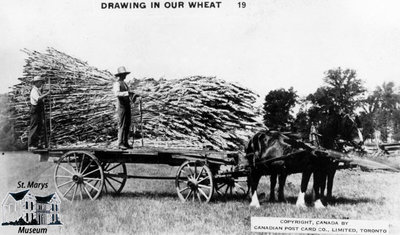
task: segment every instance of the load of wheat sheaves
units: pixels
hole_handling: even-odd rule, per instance
[[[136,137],[136,142],[143,137],[147,145],[183,146],[197,148],[212,148],[218,150],[237,150],[242,149],[249,137],[261,126],[258,111],[254,104],[259,96],[250,90],[214,77],[193,76],[179,79],[156,79],[150,78],[136,79],[133,72],[132,79],[128,78],[130,88],[142,97],[140,103],[138,99],[132,106],[132,140]],[[10,108],[10,118],[13,122],[16,134],[25,142],[27,138],[29,123],[29,95],[33,77],[39,75],[46,79],[44,90],[51,90],[51,94],[45,101],[46,127],[51,146],[91,145],[96,146],[113,146],[117,137],[116,98],[111,90],[116,77],[108,71],[91,66],[86,62],[49,47],[45,52],[31,51],[26,49],[22,50],[27,56],[20,83],[14,86],[9,94]]]

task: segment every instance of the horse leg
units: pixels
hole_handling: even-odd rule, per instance
[[[280,202],[284,202],[286,201],[284,195],[284,188],[287,176],[288,175],[284,173],[279,175],[279,184],[278,195],[278,199]]]
[[[258,173],[253,171],[254,172],[251,172],[249,177],[250,177],[249,181],[251,186],[251,196],[252,194],[251,200],[250,207],[254,207],[259,208],[260,206],[260,205],[257,194],[257,189],[259,182],[260,179],[262,175]]]
[[[278,175],[276,173],[272,173],[270,176],[270,196],[269,200],[270,202],[274,202],[275,200],[275,189]]]
[[[332,194],[333,182],[336,171],[336,164],[333,164],[330,168],[328,173],[327,180],[327,200],[330,201],[332,200]]]
[[[314,186],[315,198],[314,207],[317,208],[325,208],[325,207],[322,202],[321,199],[324,193],[325,187],[326,178],[327,174],[321,171],[315,171],[314,174]]]
[[[296,202],[296,206],[299,207],[306,207],[305,202],[305,194],[307,189],[308,183],[312,173],[312,171],[306,171],[302,173],[301,186],[299,194]]]

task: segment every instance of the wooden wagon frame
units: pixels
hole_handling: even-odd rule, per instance
[[[40,154],[42,161],[52,158],[56,164],[54,174],[55,187],[61,198],[69,201],[89,199],[94,201],[103,193],[110,193],[119,194],[124,187],[127,179],[133,178],[142,179],[175,180],[176,191],[181,201],[192,201],[209,202],[215,193],[221,196],[227,196],[246,197],[248,193],[247,172],[243,170],[238,170],[239,152],[225,152],[205,150],[175,149],[152,147],[137,147],[132,149],[126,150],[99,148],[51,148],[32,151],[36,154]],[[140,164],[162,164],[179,167],[174,177],[137,175],[129,175],[126,167],[127,163]]]

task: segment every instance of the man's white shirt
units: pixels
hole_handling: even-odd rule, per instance
[[[33,105],[37,105],[39,100],[39,97],[42,95],[39,89],[35,86],[33,86],[33,87],[30,94],[30,103]]]
[[[115,82],[113,85],[113,90],[114,94],[118,97],[123,96],[129,96],[129,88],[125,82],[122,83],[126,86],[127,91],[120,91],[120,84],[119,82]]]

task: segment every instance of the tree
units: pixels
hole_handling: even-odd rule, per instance
[[[268,93],[265,98],[264,109],[265,112],[264,117],[264,122],[267,127],[271,129],[283,130],[287,130],[294,118],[290,113],[292,109],[295,105],[297,101],[297,95],[291,86],[290,90],[281,89],[273,90]]]
[[[324,83],[325,81],[326,85],[319,88],[317,90],[314,94],[309,95],[307,98],[313,105],[316,108],[321,112],[328,115],[333,113],[340,114],[353,114],[356,108],[361,106],[363,100],[361,96],[366,90],[362,84],[362,80],[357,78],[356,70],[346,69],[344,70],[340,68],[328,70],[325,74]]]
[[[302,109],[301,108],[297,114],[292,126],[293,131],[300,134],[302,139],[308,139],[309,134],[310,130],[309,125],[309,117],[307,113],[307,112]]]
[[[400,139],[400,115],[399,111],[397,107],[400,102],[400,97],[399,93],[395,91],[395,84],[392,82],[385,83],[380,86],[376,87],[372,94],[367,97],[363,108],[364,110],[364,121],[370,125],[372,124],[372,131],[370,128],[368,134],[373,135],[374,130],[378,130],[381,132],[381,136],[382,140],[386,141],[389,135],[389,132],[392,132],[395,140]],[[366,124],[362,126],[368,127]]]
[[[365,89],[362,84],[362,80],[357,78],[356,71],[351,69],[344,69],[339,68],[328,70],[325,74],[324,80],[325,85],[317,89],[316,93],[308,95],[307,100],[311,102],[312,106],[308,109],[308,114],[311,122],[316,122],[321,124],[319,130],[322,135],[322,143],[324,147],[331,148],[334,146],[334,139],[339,137],[343,138],[343,136],[349,137],[352,133],[345,133],[344,128],[341,128],[345,116],[348,115],[353,116],[357,108],[361,106],[363,100],[362,96],[365,91]]]

